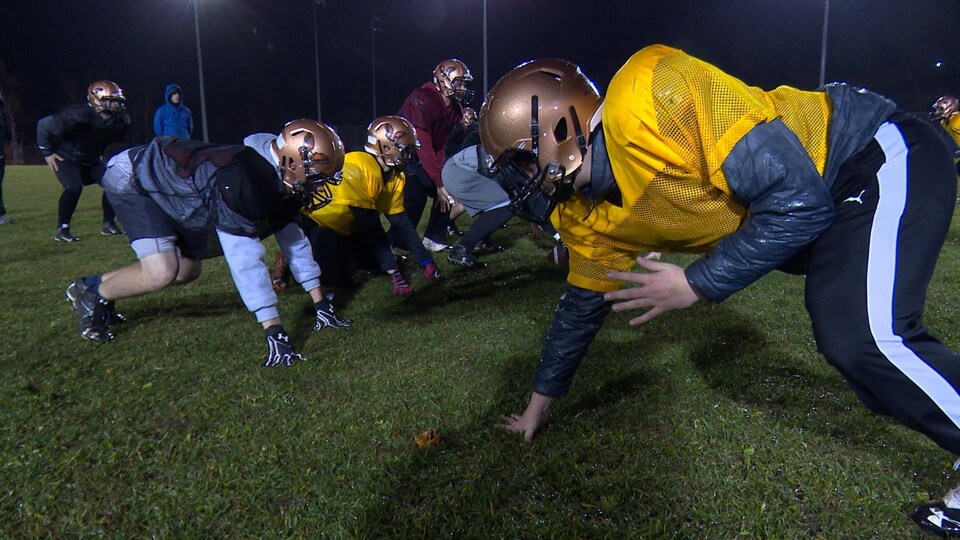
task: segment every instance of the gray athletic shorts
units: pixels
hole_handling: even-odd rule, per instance
[[[510,201],[507,194],[496,181],[478,173],[475,168],[468,168],[461,166],[454,156],[447,160],[442,171],[442,178],[444,185],[451,195],[465,207],[468,214],[472,217],[479,213],[508,205]]]
[[[113,157],[108,163],[102,182],[103,188],[118,217],[122,223],[131,245],[138,259],[158,253],[177,251],[182,257],[199,260],[207,253],[208,233],[189,230],[183,227],[168,215],[149,197],[141,193],[133,182],[133,169],[128,153],[124,151]]]

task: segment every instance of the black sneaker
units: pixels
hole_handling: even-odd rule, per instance
[[[79,241],[81,238],[73,236],[70,232],[69,227],[58,227],[55,232],[54,237],[55,240],[61,242],[67,242],[67,243]]]
[[[90,288],[82,280],[78,280],[69,284],[65,293],[66,298],[76,311],[77,299]],[[112,325],[123,324],[127,322],[128,318],[117,310],[114,302],[104,299],[106,310],[107,308],[107,321],[108,325]]]
[[[108,314],[105,300],[88,287],[77,298],[73,305],[76,316],[77,325],[81,336],[86,339],[100,343],[106,343],[112,340],[114,336],[110,331],[108,324]]]
[[[451,223],[447,228],[447,232],[449,236],[462,237],[464,234],[456,225]]]
[[[491,242],[485,240],[476,244],[474,248],[473,252],[480,255],[501,252],[505,250],[505,247],[501,245],[491,243]]]
[[[102,224],[101,230],[101,234],[105,236],[119,235],[123,235],[125,233],[113,222],[106,222]]]
[[[448,254],[448,261],[456,265],[469,268],[478,268],[486,266],[478,260],[473,254],[468,251],[464,246],[456,244]]]
[[[911,516],[914,521],[920,528],[929,533],[945,538],[960,538],[960,510],[946,507],[942,500],[937,500],[917,508]]]

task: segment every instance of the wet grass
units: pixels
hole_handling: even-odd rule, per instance
[[[310,360],[289,369],[261,369],[262,333],[240,301],[222,259],[207,260],[203,277],[193,285],[118,303],[131,320],[106,347],[82,341],[62,292],[71,279],[133,261],[125,240],[99,236],[99,187],[88,188],[72,226],[81,243],[66,245],[52,241],[59,185],[44,167],[9,167],[3,197],[17,225],[0,227],[0,291],[4,300],[0,356],[0,537],[317,538],[499,537],[722,538],[919,538],[908,511],[958,482],[948,470],[953,458],[917,434],[868,412],[816,352],[802,303],[802,279],[776,273],[719,306],[698,306],[631,330],[624,315],[612,315],[588,354],[570,396],[557,404],[551,422],[531,446],[495,427],[502,414],[521,409],[565,273],[549,264],[520,221],[497,233],[509,250],[486,258],[489,268],[469,272],[439,261],[447,281],[430,286],[410,271],[416,294],[404,300],[391,297],[385,277],[363,274],[354,288],[337,290],[338,312],[355,320],[354,329],[314,333],[307,295],[295,289],[281,294],[281,311],[295,344]],[[958,347],[960,243],[956,226],[948,239],[928,300],[927,324],[952,347]],[[440,431],[441,445],[424,451],[413,450],[413,438],[427,427]]]

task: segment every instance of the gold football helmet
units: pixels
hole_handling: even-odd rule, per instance
[[[478,118],[476,110],[472,108],[468,107],[464,107],[462,111],[461,122],[463,126],[468,128],[472,126],[476,123]]]
[[[365,150],[373,155],[387,167],[396,168],[403,168],[406,164],[417,163],[417,151],[420,147],[415,128],[407,119],[399,116],[382,116],[375,119],[367,128],[368,133]]]
[[[936,101],[930,114],[932,120],[947,121],[960,110],[960,102],[956,97],[950,96],[943,96]]]
[[[122,89],[114,82],[107,80],[99,80],[92,83],[87,90],[87,98],[88,104],[98,112],[102,112],[106,111],[112,113],[123,111],[125,107],[125,99]]]
[[[273,142],[273,149],[279,160],[282,182],[289,192],[299,199],[308,211],[313,211],[323,207],[333,200],[330,185],[338,185],[342,178],[341,170],[343,166],[345,151],[340,138],[330,127],[316,120],[300,119],[286,123],[280,134]]]
[[[503,170],[502,178],[511,197],[511,210],[525,218],[540,222],[546,217],[526,215],[527,201],[541,195],[549,202],[545,209],[547,217],[557,203],[572,196],[574,175],[581,167],[586,153],[590,131],[590,120],[601,104],[601,98],[595,86],[574,63],[558,59],[542,59],[521,64],[501,78],[491,90],[481,109],[479,130],[483,146],[494,160],[494,171]]]
[[[447,96],[462,104],[470,102],[473,98],[474,92],[467,87],[467,83],[473,82],[473,78],[467,66],[461,61],[457,59],[447,59],[439,63],[434,70],[434,83],[437,84],[442,95]]]

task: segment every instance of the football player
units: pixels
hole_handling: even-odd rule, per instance
[[[305,213],[311,220],[305,227],[313,247],[314,256],[329,283],[348,281],[358,268],[377,268],[387,273],[392,284],[392,295],[404,296],[414,291],[401,272],[380,220],[381,215],[385,216],[393,229],[405,239],[426,280],[439,281],[441,277],[430,253],[421,244],[414,227],[404,210],[405,168],[416,164],[417,132],[410,122],[400,116],[383,116],[374,120],[367,128],[367,140],[363,151],[350,152],[345,156],[341,183],[332,189],[333,201],[324,207]]]
[[[783,86],[769,92],[753,87],[680,50],[658,45],[641,49],[614,75],[602,104],[596,88],[577,66],[562,60],[536,60],[517,67],[496,83],[481,111],[480,135],[496,166],[513,168],[526,176],[511,192],[513,205],[539,193],[550,201],[548,216],[570,250],[568,285],[558,304],[535,375],[532,396],[524,413],[506,416],[504,426],[530,440],[546,420],[551,401],[565,396],[586,350],[612,307],[613,311],[645,310],[629,324],[640,325],[662,314],[701,302],[720,302],[774,269],[806,273],[806,301],[819,351],[844,375],[868,409],[891,416],[960,455],[960,358],[929,334],[922,322],[925,293],[954,210],[956,175],[948,152],[932,125],[898,111],[894,102],[871,92],[836,83],[814,93]],[[919,508],[915,518],[929,530],[956,528],[960,517],[960,492],[951,492],[944,500]],[[641,250],[705,253],[686,268],[636,257]],[[643,272],[630,271],[636,261]]]
[[[138,259],[137,263],[97,275],[82,278],[68,285],[67,296],[73,304],[81,337],[104,344],[114,338],[110,326],[122,321],[112,303],[119,299],[132,297],[191,282],[201,274],[201,261],[208,252],[208,236],[215,231],[241,298],[263,328],[267,345],[266,366],[288,365],[304,358],[293,348],[280,320],[260,238],[274,235],[296,278],[314,302],[317,330],[326,327],[350,327],[350,321],[337,318],[333,311],[330,295],[324,295],[319,284],[320,270],[312,256],[311,246],[293,219],[302,208],[316,209],[331,201],[328,183],[335,182],[343,163],[344,148],[334,130],[315,120],[298,120],[287,123],[279,135],[257,134],[246,137],[243,146],[214,145],[170,137],[155,138],[150,144],[120,153],[109,162],[102,184],[126,227],[131,246]]]
[[[58,206],[58,224],[53,238],[60,242],[74,242],[80,239],[70,233],[70,223],[85,185],[99,184],[104,172],[103,153],[110,144],[122,141],[131,122],[125,110],[125,97],[121,88],[114,81],[100,80],[92,83],[87,90],[87,103],[68,106],[59,112],[41,119],[37,127],[37,144],[45,160],[63,187]],[[100,234],[107,235],[122,235],[123,231],[115,224],[115,214],[105,192],[102,197],[103,221]]]
[[[939,122],[941,126],[950,136],[956,146],[960,148],[960,100],[952,96],[943,96],[937,100],[933,106],[933,110],[930,115],[932,119]],[[960,150],[956,150],[954,154],[955,160],[960,160]]]
[[[443,185],[441,172],[445,159],[444,151],[448,137],[456,124],[462,120],[462,108],[472,99],[473,93],[468,86],[473,79],[467,66],[458,59],[448,59],[439,63],[434,70],[433,80],[413,90],[401,106],[398,115],[406,119],[416,128],[420,147],[417,152],[421,167],[415,174],[410,174],[405,185],[404,202],[407,214],[414,227],[418,226],[428,197],[434,197],[434,202],[422,243],[429,251],[440,251],[450,249],[445,240],[448,233],[449,215],[451,208],[456,202]],[[395,246],[404,249],[413,250],[400,233],[391,229],[389,237]]]

